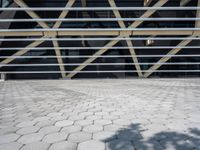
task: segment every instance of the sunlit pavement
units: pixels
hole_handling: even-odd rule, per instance
[[[200,150],[200,79],[119,79],[117,80],[109,79],[103,80],[62,80],[12,81],[0,82],[0,150],[77,150],[164,150]]]

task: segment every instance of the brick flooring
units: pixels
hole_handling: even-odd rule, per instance
[[[91,150],[200,150],[200,79],[144,79],[108,80],[70,80],[12,81],[0,82],[0,150]]]

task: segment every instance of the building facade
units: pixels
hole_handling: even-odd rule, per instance
[[[200,77],[200,36],[200,0],[39,0],[1,0],[0,17],[0,72],[2,76],[6,75],[8,79],[51,79],[68,78],[72,79],[81,78],[129,78],[133,77],[137,78],[162,77]]]

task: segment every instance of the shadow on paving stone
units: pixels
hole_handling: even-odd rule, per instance
[[[188,129],[187,133],[182,133],[170,131],[165,131],[159,132],[145,139],[142,136],[142,132],[145,131],[140,128],[140,124],[134,124],[124,129],[119,130],[113,137],[110,137],[104,140],[103,141],[103,142],[107,142],[106,146],[108,150],[200,150],[200,130],[196,128],[194,128]],[[117,135],[117,139],[113,140],[115,135],[115,138]]]

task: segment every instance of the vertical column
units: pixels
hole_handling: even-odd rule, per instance
[[[0,81],[5,81],[6,79],[6,74],[5,73],[1,73],[0,76]]]

